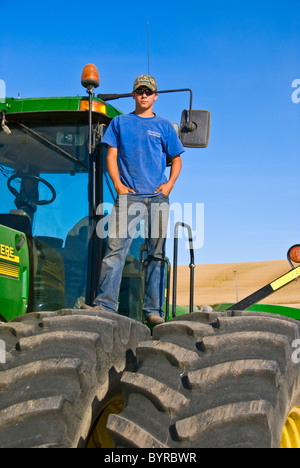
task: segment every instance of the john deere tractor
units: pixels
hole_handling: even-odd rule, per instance
[[[91,304],[96,294],[106,240],[97,234],[97,225],[108,213],[98,206],[109,208],[114,202],[116,194],[106,169],[106,150],[100,142],[112,118],[122,113],[108,102],[128,95],[94,95],[99,83],[98,71],[87,65],[81,78],[87,92],[86,97],[75,97],[20,99],[6,98],[1,102],[0,159],[0,447],[90,448],[133,447],[174,449],[212,447],[300,447],[300,414],[299,321],[285,315],[236,308],[229,305],[223,310],[213,311],[204,307],[179,314],[173,309],[172,320],[168,319],[169,303],[166,308],[166,322],[151,330],[143,323],[142,308],[147,247],[141,237],[134,240],[125,265],[120,293],[118,314],[97,310],[81,309],[82,304]],[[210,113],[193,109],[191,95],[190,108],[183,112],[178,134],[184,146],[198,148],[208,146]]]

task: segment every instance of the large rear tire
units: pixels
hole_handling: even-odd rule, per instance
[[[263,313],[237,312],[195,313],[179,317],[170,323],[158,326],[154,329],[153,340],[142,343],[137,347],[138,371],[125,373],[121,379],[126,403],[124,413],[109,416],[108,427],[117,447],[197,448],[254,447],[275,448],[288,445],[285,440],[288,415],[292,416],[292,427],[298,429],[293,446],[300,445],[300,365],[293,361],[295,340],[299,339],[300,322],[280,316]]]
[[[0,325],[0,339],[6,348],[6,364],[0,364],[0,447],[19,448],[46,447],[88,447],[109,446],[110,442],[106,429],[106,422],[110,412],[119,412],[122,408],[122,398],[120,398],[120,378],[124,370],[135,370],[135,356],[136,347],[139,342],[150,339],[150,333],[147,327],[140,323],[121,316],[100,311],[63,310],[58,312],[28,314],[9,323]]]

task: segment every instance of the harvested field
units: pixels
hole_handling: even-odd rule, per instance
[[[238,294],[238,299],[241,300],[279,277],[289,271],[291,268],[286,259],[276,261],[237,263],[197,265],[195,271],[195,305],[199,305],[203,304],[212,305],[218,304],[222,302],[236,302],[235,270],[237,272]],[[300,279],[286,286],[261,302],[272,304],[285,305],[293,307],[300,308]],[[189,266],[179,266],[178,270],[177,305],[189,305]]]

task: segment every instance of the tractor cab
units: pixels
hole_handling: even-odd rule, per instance
[[[102,112],[93,112],[93,127],[97,137],[94,153],[89,154],[89,131],[88,116],[86,111],[88,102],[84,99],[76,99],[79,110],[69,111],[38,111],[5,113],[6,132],[0,130],[0,229],[13,233],[8,247],[16,249],[15,233],[24,234],[27,242],[21,251],[28,245],[29,259],[29,267],[19,268],[19,281],[26,268],[29,279],[26,311],[46,311],[64,308],[79,308],[83,303],[92,301],[96,294],[100,268],[106,241],[97,235],[97,224],[100,219],[97,209],[101,204],[106,210],[101,214],[106,216],[116,197],[115,190],[106,169],[106,148],[100,144],[101,137],[111,119]],[[120,295],[120,312],[138,319],[142,319],[140,292],[142,275],[141,258],[145,249],[144,241],[140,238],[134,240],[126,263]],[[49,99],[25,100],[7,100],[12,109],[39,106],[49,107]],[[1,275],[1,260],[0,262],[0,285],[10,283],[16,279]],[[93,102],[101,104],[103,112],[110,106],[95,98]],[[62,105],[60,98],[52,99],[52,106]],[[64,106],[76,104],[73,99],[65,99]],[[5,307],[2,299],[0,314],[5,319]],[[11,312],[13,298],[9,298],[10,304],[5,304]],[[5,285],[1,289],[6,290]]]
[[[10,98],[0,101],[1,126],[0,131],[0,246],[13,250],[15,261],[0,255],[0,320],[8,320],[31,311],[48,311],[66,308],[79,308],[84,303],[91,303],[97,293],[100,269],[106,242],[105,236],[97,235],[97,224],[112,208],[117,194],[106,170],[106,148],[101,145],[101,139],[111,119],[122,113],[107,102],[111,96],[95,97],[93,91],[99,84],[97,79],[90,78],[88,66],[81,82],[88,92],[87,97],[14,99]],[[125,265],[120,294],[119,312],[136,319],[142,319],[143,271],[142,263],[146,255],[145,241],[141,238],[134,240]],[[198,131],[203,132],[203,125],[199,122],[199,126],[195,123],[190,145],[189,140],[190,130],[182,124],[182,136],[185,146],[196,146],[199,142]],[[206,111],[192,111],[193,122],[197,122],[198,113]],[[208,140],[209,124],[207,119],[204,137]],[[27,250],[26,260],[22,263],[22,255]],[[22,308],[17,305],[21,295]],[[107,210],[99,210],[100,205]]]

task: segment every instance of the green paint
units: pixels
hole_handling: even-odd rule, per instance
[[[84,96],[79,97],[58,97],[36,98],[19,99],[9,98],[6,99],[6,103],[2,105],[7,115],[16,113],[35,112],[68,111],[80,111],[80,106],[81,100],[85,100],[88,99]],[[121,114],[121,111],[107,103],[105,103],[107,108],[107,113],[108,117],[113,118],[116,116]],[[95,97],[94,100],[100,102],[105,102]],[[87,112],[86,110],[81,112]]]
[[[280,315],[292,318],[298,320],[300,320],[300,309],[284,306],[275,305],[269,304],[256,304],[247,309],[247,310],[251,311],[255,311],[264,312]],[[223,303],[219,305],[214,309],[215,312],[220,311],[224,311],[229,307],[235,304],[232,303]]]
[[[29,289],[29,256],[27,240],[24,234],[4,226],[0,225],[0,310],[1,318],[9,321],[27,312]],[[22,235],[26,241],[19,251],[16,248],[20,241]]]

